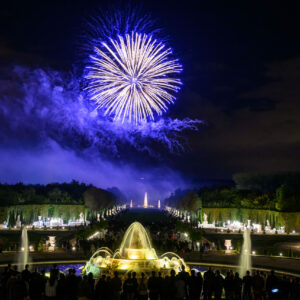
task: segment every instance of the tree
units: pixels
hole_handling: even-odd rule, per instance
[[[176,190],[174,194],[172,194],[169,198],[165,199],[165,203],[170,206],[182,210],[191,211],[195,213],[197,213],[198,210],[202,208],[202,201],[198,194],[195,191],[191,190],[182,191],[180,190]]]
[[[285,185],[280,186],[276,191],[276,202],[275,206],[277,210],[282,211],[298,211],[300,207],[298,199],[299,198],[299,194],[297,194],[288,186],[284,184]]]
[[[61,201],[62,197],[62,191],[60,189],[56,188],[55,188],[50,191],[49,190],[48,196],[51,202],[53,202],[57,203]]]
[[[94,210],[100,210],[106,208],[112,207],[117,204],[116,197],[115,199],[114,195],[105,190],[98,188],[93,187],[84,192],[84,196],[83,194],[85,204],[89,209]]]
[[[202,240],[203,236],[201,231],[200,230],[192,229],[193,230],[189,230],[191,231],[189,232],[191,240],[195,242],[200,241]]]
[[[40,238],[37,249],[39,252],[43,251],[43,240],[41,239]]]

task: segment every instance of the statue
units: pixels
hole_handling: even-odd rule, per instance
[[[267,225],[265,227],[265,231],[267,232],[271,230],[271,228],[269,220],[266,220]]]
[[[84,223],[84,215],[82,211],[79,216],[80,216],[79,221],[79,222]]]
[[[47,249],[49,252],[53,252],[55,250],[56,242],[56,236],[49,236],[49,240],[46,240],[46,243]]]
[[[225,243],[224,244],[226,248],[225,253],[226,254],[231,254],[232,250],[231,248],[232,244],[231,245],[231,240],[225,240]]]
[[[21,223],[20,216],[19,214],[17,217],[16,223],[16,227],[19,228],[21,227]]]
[[[205,212],[203,215],[203,224],[206,225],[208,224],[207,218],[207,214]]]

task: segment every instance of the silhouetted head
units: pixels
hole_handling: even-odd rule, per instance
[[[145,276],[145,275],[142,271],[141,276],[143,279]]]
[[[239,273],[237,271],[235,274],[236,279],[237,278],[239,278]]]
[[[195,276],[195,270],[191,270],[191,275],[194,276]]]
[[[136,272],[133,272],[132,275],[133,278],[136,278]]]
[[[175,274],[175,270],[172,269],[170,273],[172,277],[173,276],[174,277],[176,273]]]
[[[155,271],[152,271],[152,277],[155,277]]]
[[[115,277],[118,277],[118,271],[115,271],[114,274]]]
[[[216,274],[219,275],[220,275],[220,271],[218,270],[216,270]]]
[[[29,265],[27,263],[25,266],[26,271],[27,270],[29,269]]]
[[[246,271],[246,275],[249,276],[250,275],[250,271],[248,271],[250,270]]]
[[[106,275],[103,274],[102,277],[103,281],[104,280],[106,279]]]

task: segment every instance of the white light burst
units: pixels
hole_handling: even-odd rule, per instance
[[[111,45],[102,42],[104,49],[95,48],[95,55],[91,57],[91,65],[88,67],[89,71],[86,77],[89,81],[88,88],[90,92],[91,99],[96,101],[98,108],[104,109],[104,114],[113,116],[114,120],[119,120],[140,123],[140,121],[154,120],[154,112],[160,115],[167,110],[167,103],[173,103],[175,99],[174,93],[180,89],[181,80],[173,76],[181,72],[182,67],[177,60],[169,60],[168,57],[172,53],[171,49],[165,49],[164,44],[145,34],[133,33],[131,35],[119,36],[117,40],[110,40]]]

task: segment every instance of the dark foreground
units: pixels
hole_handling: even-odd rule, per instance
[[[185,270],[176,275],[174,271],[171,271],[170,275],[164,277],[159,273],[152,272],[152,276],[148,278],[143,274],[129,273],[123,278],[116,271],[113,276],[103,275],[99,280],[94,280],[91,273],[87,276],[76,276],[75,269],[70,269],[67,275],[60,273],[55,264],[51,270],[48,278],[43,270],[40,272],[36,269],[31,273],[28,266],[22,272],[18,272],[16,267],[9,266],[1,273],[0,284],[0,295],[1,299],[13,300],[22,300],[26,299],[37,300],[41,299],[64,300],[140,300],[144,300],[148,299],[159,300],[188,299],[186,300],[213,299],[218,299],[225,298],[231,300],[245,299],[249,300],[262,299],[273,299],[300,300],[300,285],[299,278],[292,277],[290,278],[277,276],[273,271],[268,274],[261,272],[257,272],[251,276],[249,272],[241,279],[238,273],[228,272],[224,279],[218,270],[214,271],[209,268],[202,276],[201,272],[196,273],[193,269],[190,276]]]

